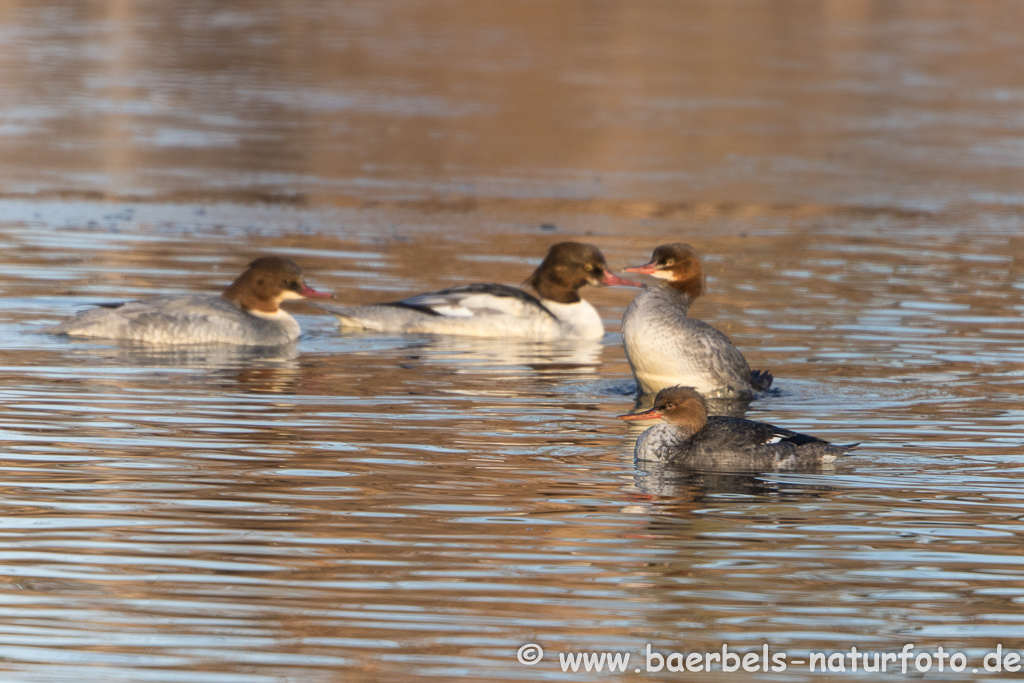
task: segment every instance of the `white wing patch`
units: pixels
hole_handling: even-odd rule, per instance
[[[443,316],[452,317],[464,317],[466,318],[473,317],[474,312],[466,307],[446,305],[431,306],[431,308],[434,312]]]
[[[773,444],[781,442],[785,438],[780,435],[773,435],[770,439],[763,443],[768,444]]]

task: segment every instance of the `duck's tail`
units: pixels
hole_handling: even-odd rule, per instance
[[[763,392],[768,390],[772,385],[774,377],[773,377],[772,373],[766,370],[751,370],[751,383],[755,390]]]

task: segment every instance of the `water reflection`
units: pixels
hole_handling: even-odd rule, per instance
[[[747,475],[693,473],[631,459],[635,436],[613,418],[631,405],[633,384],[614,326],[631,293],[597,290],[593,297],[611,331],[600,344],[544,344],[445,337],[388,337],[339,333],[332,317],[296,307],[305,334],[297,346],[283,350],[134,348],[21,334],[42,326],[70,306],[52,283],[105,300],[124,289],[114,248],[75,263],[80,241],[9,224],[0,237],[24,244],[0,288],[21,294],[3,301],[0,347],[5,354],[0,421],[6,443],[2,485],[11,555],[0,558],[0,575],[16,576],[3,646],[33,672],[68,673],[61,663],[84,653],[97,661],[95,680],[146,672],[145,656],[165,657],[181,671],[211,680],[250,657],[261,672],[325,678],[383,671],[387,677],[415,678],[428,661],[438,677],[503,671],[518,646],[541,633],[546,649],[624,648],[685,638],[695,647],[770,638],[789,648],[828,648],[843,638],[885,649],[887,634],[930,624],[929,644],[955,636],[968,646],[985,647],[990,633],[1013,638],[1001,590],[1017,579],[1021,425],[1014,325],[991,301],[1013,302],[1019,280],[1007,261],[998,272],[986,254],[1019,252],[1021,244],[998,232],[968,243],[937,234],[898,248],[887,234],[809,233],[778,223],[782,237],[707,235],[708,271],[717,296],[700,313],[751,350],[751,360],[776,370],[779,392],[740,408],[747,416],[842,442],[867,442],[833,471]],[[478,257],[438,275],[390,268],[370,226],[362,238],[293,233],[292,213],[270,211],[254,250],[289,242],[312,261],[326,289],[350,281],[356,263],[371,263],[374,296],[381,281],[407,292],[487,278],[514,281],[549,235],[533,236],[508,260],[519,222],[491,226],[502,236],[472,245]],[[144,243],[108,236],[109,245],[131,245],[131,281],[140,293],[209,289],[223,281],[227,251],[240,234],[211,220],[194,225],[208,253],[194,272],[180,264],[178,235],[129,226]],[[123,634],[105,650],[87,644],[90,620],[113,620],[147,637],[145,648]],[[54,655],[24,644],[17,632],[28,627],[73,638]],[[600,246],[627,261],[647,254],[648,238]],[[64,613],[73,602],[83,618],[61,627],[35,622],[34,612]],[[401,248],[413,255],[421,241],[441,251],[434,226],[408,233]],[[231,647],[181,648],[181,639],[221,637]],[[918,259],[931,265],[904,278],[897,264]],[[986,297],[947,282],[984,282]],[[231,638],[240,631],[263,634],[258,641]],[[966,623],[986,634],[959,633]]]
[[[659,499],[657,505],[646,511],[652,514],[675,510],[693,511],[694,507],[718,495],[733,495],[741,497],[783,496],[787,498],[812,497],[823,491],[833,490],[835,488],[822,482],[815,485],[816,480],[813,474],[804,479],[802,485],[796,485],[786,479],[778,480],[767,478],[762,473],[726,472],[707,472],[656,461],[636,461],[635,488],[644,495]],[[835,465],[815,468],[817,472],[831,472],[835,470]]]
[[[489,374],[499,376],[503,374],[521,375],[528,370],[540,376],[553,373],[587,375],[595,373],[600,365],[603,346],[601,342],[590,340],[568,340],[549,342],[536,342],[513,339],[497,339],[444,336],[428,336],[406,342],[404,349],[408,368],[420,363],[436,364],[458,374]]]
[[[802,4],[695,2],[329,2],[5,3],[0,64],[0,245],[0,436],[0,676],[10,680],[153,681],[581,680],[557,669],[557,651],[719,650],[724,641],[790,650],[890,649],[895,641],[982,653],[998,642],[1018,648],[1024,585],[1021,376],[1024,263],[1020,153],[1021,5],[988,0],[968,4],[856,0]],[[596,243],[613,267],[644,261],[652,244],[689,241],[703,254],[712,296],[693,312],[730,336],[753,366],[772,369],[779,392],[738,409],[752,418],[863,446],[833,471],[746,476],[684,472],[631,459],[634,436],[613,418],[631,405],[632,378],[615,331],[632,292],[602,289],[587,293],[611,331],[601,345],[552,347],[471,340],[342,336],[330,318],[298,305],[304,337],[280,356],[235,349],[138,350],[22,334],[64,317],[76,304],[182,292],[220,292],[248,258],[274,252],[298,261],[318,285],[356,304],[473,282],[520,282],[551,243],[568,239]],[[542,642],[549,658],[530,670],[514,662],[524,642]]]
[[[691,220],[726,214],[748,219],[787,212],[793,218],[822,217],[835,206],[899,217],[969,202],[1003,208],[1021,203],[1016,127],[1020,99],[1017,36],[1000,30],[998,16],[1011,26],[1022,11],[1015,5],[986,0],[973,12],[957,4],[829,2],[805,12],[773,3],[736,7],[705,0],[682,5],[653,2],[537,2],[486,13],[468,0],[449,0],[426,8],[415,3],[231,1],[210,7],[124,7],[94,0],[72,8],[54,2],[12,5],[3,39],[20,58],[0,63],[0,79],[9,98],[2,121],[1,177],[8,191],[50,191],[120,197],[168,192],[184,203],[213,188],[229,200],[324,201],[339,205],[368,196],[383,202],[425,197],[463,211],[509,196],[537,202],[546,218],[580,196],[625,202],[633,215]],[[595,215],[615,215],[616,207],[605,205]]]
[[[69,359],[80,358],[92,364],[110,368],[172,369],[177,373],[189,370],[205,371],[200,375],[192,375],[200,382],[212,382],[214,386],[238,386],[248,391],[259,392],[295,393],[301,380],[298,349],[296,344],[273,347],[256,347],[220,344],[163,346],[159,345],[127,343],[106,344],[102,342],[65,339]]]

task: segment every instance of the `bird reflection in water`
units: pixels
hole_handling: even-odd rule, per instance
[[[690,514],[711,504],[720,507],[732,500],[737,504],[755,501],[793,501],[817,498],[837,489],[826,484],[818,485],[805,481],[791,483],[768,477],[759,473],[700,472],[667,463],[653,461],[637,461],[634,481],[633,502],[622,511],[638,514]]]
[[[72,355],[80,355],[92,365],[102,362],[112,367],[143,369],[150,368],[161,371],[176,371],[176,381],[188,383],[190,377],[205,384],[211,384],[230,390],[242,390],[259,393],[297,393],[302,383],[302,376],[298,358],[299,354],[295,343],[270,347],[238,346],[220,344],[171,346],[123,343],[100,346],[94,341],[83,342],[71,341]]]

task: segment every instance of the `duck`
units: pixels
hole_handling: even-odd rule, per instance
[[[166,296],[115,304],[106,304],[83,311],[66,321],[43,331],[52,334],[106,339],[165,345],[202,344],[227,344],[253,346],[277,346],[296,341],[301,331],[296,319],[278,306],[283,301],[310,298],[333,298],[330,294],[314,290],[306,284],[300,267],[288,259],[276,256],[265,256],[253,260],[220,296],[196,294]]]
[[[633,456],[638,460],[666,462],[696,470],[757,471],[819,467],[830,464],[860,444],[835,445],[822,439],[764,423],[741,418],[709,415],[706,399],[694,387],[676,386],[659,390],[652,408],[646,411],[617,416],[623,420],[663,419],[663,423],[650,427],[637,438]]]
[[[396,301],[364,306],[318,305],[337,317],[342,328],[385,332],[454,335],[496,338],[513,338],[537,341],[602,339],[605,327],[595,307],[581,297],[579,291],[583,286],[643,286],[639,283],[614,276],[600,250],[594,245],[576,242],[561,242],[550,247],[544,259],[524,283],[536,292],[536,296],[519,288],[501,284],[469,284],[417,295]]]
[[[691,304],[706,292],[704,270],[699,256],[694,248],[684,242],[657,246],[649,263],[624,269],[623,272],[651,275],[665,281],[657,286],[644,288],[626,308],[622,322],[623,346],[641,395],[652,395],[664,388],[679,385],[691,386],[708,398],[751,399],[767,391],[772,386],[773,374],[762,370],[752,371],[744,357],[725,334],[708,324],[688,315]]]

